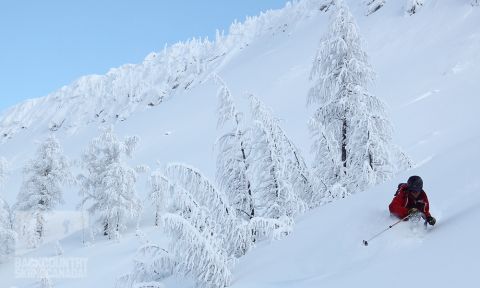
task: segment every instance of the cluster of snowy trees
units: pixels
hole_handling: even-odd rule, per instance
[[[166,276],[177,275],[193,278],[198,287],[227,287],[231,280],[231,268],[235,259],[244,255],[260,240],[281,237],[288,234],[292,227],[295,216],[309,209],[365,189],[369,186],[384,181],[397,171],[408,167],[410,163],[407,157],[391,143],[391,129],[383,103],[368,91],[368,86],[373,82],[374,74],[363,49],[357,26],[347,7],[340,1],[332,1],[333,5],[324,9],[333,10],[329,33],[323,38],[313,65],[311,76],[314,83],[308,96],[308,103],[315,111],[310,123],[314,144],[315,159],[312,169],[307,165],[299,150],[281,127],[281,123],[264,104],[253,95],[249,95],[250,117],[246,117],[238,108],[226,83],[219,76],[214,77],[218,85],[218,128],[222,132],[217,141],[216,183],[212,182],[194,168],[180,164],[170,164],[162,171],[155,171],[152,175],[151,198],[155,208],[155,223],[172,236],[172,244],[167,250],[153,243],[147,243],[139,249],[132,272],[119,279],[117,287],[157,287]]]
[[[419,12],[419,10],[426,4],[425,0],[404,0],[405,2],[404,8],[407,15],[413,15]],[[367,7],[366,14],[367,16],[376,12],[380,9],[386,4],[387,0],[364,0]],[[323,11],[327,11],[330,6],[337,0],[325,0],[320,9]],[[471,0],[471,6],[480,6],[480,0]]]
[[[152,173],[150,179],[151,188],[150,199],[154,209],[155,224],[172,237],[170,247],[164,248],[154,243],[147,242],[137,251],[132,272],[119,279],[117,287],[159,287],[164,278],[174,275],[192,278],[198,287],[225,287],[231,283],[231,270],[236,258],[244,255],[260,240],[284,237],[291,231],[294,217],[312,208],[365,189],[369,186],[384,181],[397,171],[410,167],[409,159],[391,143],[392,130],[383,103],[368,91],[368,86],[373,82],[374,74],[362,45],[357,26],[347,7],[340,1],[332,1],[327,10],[333,10],[329,32],[322,40],[310,74],[314,84],[308,96],[308,104],[315,112],[310,122],[315,156],[313,167],[309,167],[300,152],[281,126],[281,121],[253,95],[249,95],[249,116],[239,110],[227,85],[219,76],[214,77],[218,86],[218,128],[221,134],[216,143],[217,158],[215,183],[198,170],[187,165],[174,163]],[[128,203],[120,214],[134,216],[127,207],[138,207],[133,192],[119,203]],[[105,227],[119,226],[109,219],[121,219],[114,214],[100,218]],[[87,164],[92,166],[93,175],[100,175],[106,169],[94,170],[104,164]],[[114,151],[129,151],[129,145],[125,143]],[[86,163],[98,163],[97,157],[87,157]],[[101,199],[109,199],[108,193],[100,192]],[[87,189],[95,185],[83,180]],[[92,183],[109,183],[91,178]],[[108,191],[106,187],[98,191]]]
[[[410,15],[416,14],[425,4],[425,0],[407,0],[406,6],[406,13],[408,13]],[[471,0],[471,5],[474,6],[480,6],[480,0]]]
[[[141,210],[141,203],[135,191],[135,184],[137,180],[137,172],[126,163],[125,158],[132,155],[139,140],[138,137],[128,137],[123,140],[119,140],[111,127],[104,129],[99,137],[93,139],[82,156],[81,162],[85,172],[75,177],[71,174],[72,162],[67,159],[58,141],[54,136],[50,136],[44,141],[40,143],[35,155],[23,168],[23,181],[16,201],[12,210],[0,196],[0,241],[1,245],[0,256],[12,253],[15,238],[13,218],[20,227],[15,227],[15,231],[19,232],[18,238],[24,241],[29,247],[34,248],[40,245],[48,231],[45,231],[47,216],[64,203],[63,191],[65,187],[74,184],[79,184],[81,200],[79,207],[87,210],[96,225],[89,227],[92,235],[101,233],[110,239],[118,239],[121,232],[125,230],[127,221],[131,219],[137,219]],[[4,158],[0,158],[0,188],[6,178],[7,163]]]
[[[292,1],[284,9],[268,11],[257,16],[248,18],[243,22],[234,22],[226,32],[217,31],[215,39],[196,38],[166,46],[163,50],[149,54],[141,64],[129,64],[109,70],[105,75],[94,75],[82,77],[70,85],[64,87],[43,98],[38,101],[22,103],[10,112],[0,119],[0,141],[10,139],[14,135],[39,123],[49,122],[48,127],[52,132],[61,129],[72,130],[89,123],[113,123],[127,119],[135,111],[141,111],[157,105],[205,81],[211,71],[221,63],[230,52],[246,48],[256,37],[284,33],[290,28],[284,19],[307,18],[316,13],[318,8],[318,1]],[[43,113],[32,113],[41,109]],[[48,109],[54,106],[59,109]]]
[[[318,206],[321,202],[321,195],[315,193],[307,166],[299,151],[281,128],[280,123],[262,103],[254,95],[249,96],[251,118],[247,120],[237,108],[230,91],[224,81],[217,75],[216,80],[219,86],[218,95],[218,128],[223,132],[216,144],[217,155],[216,184],[210,180],[195,168],[182,164],[174,163],[152,173],[150,198],[155,210],[155,225],[162,227],[172,238],[170,247],[166,250],[153,243],[147,243],[139,249],[132,272],[118,280],[118,287],[156,287],[152,283],[158,283],[167,276],[178,275],[192,278],[199,287],[227,287],[231,280],[231,270],[236,258],[243,256],[259,241],[266,239],[275,239],[288,235],[292,228],[294,217],[311,207]]]
[[[177,275],[193,279],[198,287],[225,287],[231,283],[231,270],[236,259],[246,254],[258,241],[280,238],[290,233],[295,217],[307,210],[363,190],[370,186],[386,180],[398,171],[410,167],[409,159],[391,143],[392,130],[382,101],[367,91],[374,78],[374,72],[369,64],[355,21],[347,6],[340,0],[325,1],[322,11],[331,11],[331,21],[328,33],[323,37],[311,70],[312,86],[308,95],[308,106],[315,111],[309,124],[313,140],[314,159],[311,167],[268,107],[252,94],[248,96],[249,110],[246,114],[239,110],[227,85],[219,76],[214,76],[218,87],[218,128],[220,135],[215,145],[217,153],[215,181],[210,180],[198,170],[185,164],[172,163],[151,173],[149,199],[153,209],[154,225],[163,229],[172,239],[167,249],[147,241],[138,250],[131,273],[119,279],[117,287],[161,287],[160,282],[166,277]],[[45,234],[45,215],[63,203],[63,186],[75,183],[80,186],[81,210],[89,212],[94,222],[90,229],[93,235],[99,233],[110,239],[119,239],[121,232],[126,230],[131,220],[138,220],[144,208],[135,188],[140,170],[129,166],[127,159],[132,157],[139,142],[139,137],[118,138],[110,126],[93,139],[81,158],[82,173],[75,178],[71,173],[71,164],[64,155],[56,138],[52,136],[39,145],[36,155],[24,168],[24,180],[14,209],[27,213],[33,221],[26,223],[21,236],[28,236],[34,248],[40,244]],[[183,61],[173,61],[169,67],[169,85],[188,87],[196,78],[187,76],[200,73],[206,68],[188,51],[174,57],[189,57]],[[0,256],[8,254],[15,237],[12,226],[12,214],[7,204],[0,199]],[[385,4],[385,0],[379,1],[367,1],[372,13]],[[5,179],[6,161],[0,159],[0,184]],[[194,43],[182,46],[185,50],[208,42]],[[187,62],[188,66],[177,64]]]
[[[424,0],[405,0],[405,11],[408,15],[412,15],[417,13],[419,10],[424,4]],[[372,14],[376,12],[382,8],[386,3],[386,0],[365,0],[365,4],[367,5],[367,9],[366,14],[367,16]],[[342,1],[344,0],[339,0]]]
[[[425,0],[405,0],[407,1],[406,4],[405,9],[406,7],[406,13],[410,15],[416,14],[425,4]],[[480,0],[471,0],[471,5],[474,6],[480,6]],[[371,0],[374,1],[376,0]]]

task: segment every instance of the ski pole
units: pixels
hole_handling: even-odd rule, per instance
[[[407,216],[401,219],[389,226],[385,229],[375,235],[368,240],[363,240],[363,244],[366,246],[368,246],[368,242],[374,239],[385,232],[390,229],[396,225],[409,218],[410,215]]]

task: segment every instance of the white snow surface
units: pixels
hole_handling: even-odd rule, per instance
[[[388,104],[390,116],[395,129],[394,142],[404,148],[416,163],[415,168],[369,190],[318,208],[298,217],[292,234],[283,240],[259,243],[255,249],[239,260],[234,270],[232,288],[274,287],[476,287],[478,283],[480,233],[477,228],[480,217],[480,180],[478,173],[480,146],[478,82],[480,75],[480,10],[465,0],[427,1],[419,12],[412,16],[405,16],[404,1],[387,1],[381,9],[367,17],[363,1],[347,1],[356,17],[372,64],[377,73],[376,85],[370,91]],[[152,85],[140,101],[132,103],[125,96],[142,90],[142,81],[146,79],[152,83],[166,75],[160,66],[147,68],[146,63],[115,69],[105,76],[88,76],[44,98],[29,101],[6,110],[0,116],[0,156],[7,158],[11,170],[5,186],[0,192],[10,205],[14,204],[22,179],[22,166],[34,155],[37,140],[44,140],[50,133],[55,133],[69,158],[77,161],[91,139],[99,134],[98,126],[103,125],[94,114],[104,109],[108,116],[105,123],[115,123],[115,130],[120,136],[137,135],[142,139],[132,165],[147,164],[153,169],[170,162],[189,163],[214,180],[215,160],[213,144],[218,136],[215,111],[217,86],[207,77],[213,72],[218,73],[228,85],[240,107],[246,108],[246,93],[254,93],[282,119],[285,130],[307,157],[311,159],[307,122],[312,113],[306,109],[306,94],[310,87],[309,74],[316,49],[328,23],[328,14],[314,9],[320,2],[304,0],[278,11],[273,11],[249,22],[255,36],[231,38],[222,57],[201,68],[189,88],[168,95],[163,102],[148,106],[162,88]],[[23,257],[56,256],[56,239],[61,243],[65,257],[83,257],[87,259],[87,277],[76,279],[52,279],[55,287],[114,287],[116,278],[130,271],[135,252],[143,240],[136,235],[134,222],[118,242],[98,238],[87,248],[81,244],[82,233],[50,233],[58,236],[34,251],[21,249],[16,253]],[[397,184],[414,174],[422,176],[430,202],[432,215],[437,218],[437,225],[426,229],[403,222],[371,241],[367,248],[361,243],[397,220],[387,212]],[[15,278],[15,259],[0,264],[0,287],[38,287],[38,280]],[[146,210],[140,226],[148,240],[166,246],[168,239],[153,224],[152,208],[145,202]],[[66,188],[62,211],[74,211],[79,202],[78,187]],[[192,287],[191,280],[171,278],[164,282],[165,287]],[[148,191],[145,174],[136,185],[143,200]],[[106,97],[95,89],[95,84],[114,91]],[[52,123],[60,124],[64,118],[66,123],[57,131],[51,132]],[[122,79],[118,87],[111,83],[110,79]],[[135,88],[125,88],[127,79]],[[139,74],[128,74],[129,68]]]

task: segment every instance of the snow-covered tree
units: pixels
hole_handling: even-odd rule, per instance
[[[255,157],[255,170],[257,177],[255,187],[259,200],[259,205],[263,207],[261,216],[272,218],[280,218],[284,216],[291,217],[304,211],[306,207],[306,203],[295,193],[292,187],[293,182],[289,179],[293,171],[287,171],[287,158],[295,151],[299,157],[298,151],[288,139],[280,126],[279,120],[273,117],[270,112],[254,95],[250,95],[251,105],[252,117],[255,122],[255,131],[256,135],[251,138],[255,139],[253,146]],[[288,168],[298,168],[295,163]]]
[[[225,194],[217,189],[210,181],[197,170],[191,167],[179,164],[169,164],[166,169],[166,174],[173,186],[174,191],[169,195],[174,195],[169,210],[172,214],[179,215],[186,220],[205,237],[218,249],[218,253],[225,254],[227,258],[236,257],[243,255],[252,247],[255,240],[254,235],[259,234],[270,237],[275,229],[285,231],[285,224],[278,221],[274,221],[268,222],[268,218],[262,222],[256,217],[252,218],[249,222],[239,221],[234,209],[229,205],[228,200]]]
[[[244,255],[256,241],[264,237],[277,237],[267,231],[280,231],[289,225],[290,221],[283,218],[283,222],[261,217],[256,211],[256,200],[258,195],[254,195],[253,176],[258,173],[254,170],[256,162],[254,150],[252,132],[256,130],[265,137],[265,131],[259,129],[262,123],[269,123],[265,127],[269,125],[279,133],[279,148],[274,154],[285,152],[282,165],[285,169],[281,176],[286,178],[286,182],[291,184],[292,192],[298,192],[299,198],[311,200],[313,192],[309,183],[308,170],[303,159],[295,146],[288,138],[271,114],[256,98],[252,96],[252,106],[254,117],[259,126],[255,129],[246,128],[243,119],[243,114],[236,109],[231,93],[223,80],[217,76],[216,80],[220,87],[218,93],[219,100],[217,109],[219,117],[218,126],[223,127],[227,122],[231,122],[233,129],[223,135],[219,140],[219,154],[217,160],[217,180],[222,190],[226,191],[232,206],[236,208],[237,216],[248,223],[239,223],[230,240],[232,247],[238,251],[234,255]],[[265,147],[266,143],[262,140],[258,140],[257,146]],[[297,213],[306,206],[299,200],[300,206]],[[304,194],[310,197],[302,198]]]
[[[194,168],[181,164],[168,164],[162,173],[158,172],[163,187],[157,191],[162,190],[163,198],[167,202],[163,204],[166,211],[161,214],[161,227],[173,238],[167,251],[154,244],[148,244],[140,248],[135,259],[133,271],[117,280],[117,287],[155,287],[161,283],[162,279],[172,274],[190,277],[196,282],[198,287],[225,287],[231,280],[231,270],[234,258],[242,256],[254,245],[255,241],[268,238],[279,238],[289,233],[292,224],[289,219],[273,219],[254,217],[247,221],[236,216],[235,210],[229,204],[226,195],[215,187],[201,172]]]
[[[12,214],[10,208],[6,202],[2,198],[0,192],[0,257],[0,262],[14,251],[15,239],[15,233],[13,227]],[[3,185],[6,181],[7,167],[7,162],[4,157],[0,157],[0,191],[2,192]]]
[[[186,165],[175,163],[170,163],[165,169],[165,174],[171,182],[172,184],[183,188],[193,197],[198,205],[206,207],[212,212],[212,217],[220,222],[224,218],[235,215],[235,211],[230,206],[227,198],[225,194],[215,187],[215,185],[198,170],[192,167]]]
[[[272,219],[268,217],[263,217],[255,216],[246,223],[237,216],[235,210],[231,207],[225,194],[217,189],[212,183],[195,168],[180,164],[171,164],[167,166],[165,173],[173,185],[171,195],[172,202],[169,208],[171,213],[180,215],[191,222],[193,226],[207,234],[209,237],[213,236],[222,248],[229,257],[239,257],[245,254],[254,244],[258,240],[269,238],[279,238],[285,235],[284,232],[289,231],[292,221],[287,217],[279,217],[279,219]]]
[[[15,239],[16,235],[13,229],[12,218],[12,214],[8,205],[1,197],[0,199],[0,262],[9,255],[13,253],[15,244]]]
[[[408,13],[410,15],[416,14],[419,10],[424,4],[424,0],[407,0],[406,7],[406,13]]]
[[[231,279],[231,275],[229,258],[218,243],[219,241],[212,236],[195,227],[188,221],[179,215],[173,214],[166,214],[163,218],[163,225],[168,233],[175,239],[175,243],[170,245],[171,253],[175,255],[175,259],[181,259],[178,263],[175,269],[186,276],[192,276],[198,287],[212,287],[217,288],[229,286]]]
[[[331,198],[344,197],[349,194],[363,190],[367,185],[380,182],[391,175],[393,170],[390,158],[391,127],[387,117],[383,103],[367,91],[367,87],[373,82],[374,73],[368,61],[367,55],[363,49],[357,25],[347,6],[342,1],[338,1],[336,7],[331,16],[331,21],[328,33],[322,40],[315,59],[311,73],[311,79],[315,82],[308,95],[308,103],[316,109],[310,124],[312,135],[314,139],[313,149],[315,153],[314,166],[314,173],[319,182],[318,189],[325,189]]]
[[[8,164],[7,160],[3,157],[0,157],[0,189],[2,188],[6,180],[8,168]]]
[[[72,183],[73,181],[68,160],[63,154],[62,148],[57,140],[54,136],[50,136],[39,146],[35,158],[28,162],[24,169],[24,179],[20,192],[17,197],[16,209],[30,213],[36,222],[35,226],[36,236],[40,242],[43,237],[45,221],[45,213],[49,212],[55,209],[59,204],[63,203],[63,193],[62,189],[63,185]]]
[[[115,288],[146,287],[158,287],[154,285],[159,285],[163,279],[174,274],[175,267],[176,267],[175,263],[171,258],[169,252],[156,244],[149,243],[140,247],[137,251],[133,261],[134,263],[132,271],[118,279]]]
[[[125,223],[127,220],[138,216],[141,209],[141,204],[136,194],[135,185],[137,178],[136,171],[126,163],[125,157],[131,157],[139,140],[136,136],[128,137],[122,141],[118,139],[114,132],[112,127],[109,127],[98,137],[94,139],[82,157],[83,166],[87,171],[87,175],[80,175],[78,178],[82,185],[80,192],[83,199],[81,205],[89,204],[88,210],[91,215],[95,217],[100,225],[104,235],[111,239],[118,236],[120,232],[126,229]]]
[[[229,249],[230,241],[236,230],[236,221],[237,217],[236,212],[230,205],[227,196],[220,190],[206,177],[198,170],[192,167],[182,164],[172,163],[165,168],[165,174],[173,185],[171,189],[175,189],[170,193],[172,201],[169,206],[169,213],[177,214],[190,221],[198,230],[203,231],[210,229],[211,231],[206,233],[216,238],[224,250],[230,255],[235,254],[234,248]]]
[[[294,194],[300,198],[306,206],[313,208],[319,206],[322,202],[323,195],[320,190],[316,190],[312,179],[311,178],[311,173],[300,151],[290,139],[284,134],[283,134],[286,147],[285,164],[286,177],[290,184]],[[305,209],[305,207],[301,207],[300,211]]]
[[[155,208],[155,226],[160,226],[160,220],[161,214],[164,210],[166,206],[167,197],[170,186],[168,179],[164,175],[158,171],[156,171],[151,174],[150,182],[151,186],[150,199]]]
[[[480,6],[480,0],[472,0],[472,6]]]
[[[230,251],[229,240],[236,228],[235,223],[235,212],[229,205],[227,197],[214,186],[207,178],[194,168],[181,164],[169,164],[165,169],[165,175],[170,183],[169,194],[170,203],[167,208],[168,212],[162,215],[162,226],[168,234],[172,236],[172,240],[169,250],[170,259],[175,263],[174,273],[193,278],[196,282],[198,287],[225,287],[231,279],[230,264],[234,252]]]
[[[367,11],[366,15],[369,15],[374,13],[384,6],[386,2],[386,0],[366,0],[367,7]]]
[[[2,190],[4,184],[6,180],[7,173],[8,167],[7,169],[8,164],[5,158],[0,157],[0,263],[6,257],[13,252],[14,248],[15,240],[15,234],[13,230],[12,214],[10,208],[7,203],[3,200],[1,196],[3,191]]]
[[[219,85],[218,96],[218,128],[222,128],[227,122],[231,122],[231,129],[224,134],[218,139],[217,144],[218,155],[217,156],[217,167],[216,178],[220,188],[225,191],[229,199],[230,203],[236,210],[238,216],[249,220],[255,217],[255,208],[253,190],[250,178],[251,156],[251,147],[250,130],[245,128],[243,124],[243,114],[237,111],[230,91],[225,83],[221,78],[217,76],[216,80]]]

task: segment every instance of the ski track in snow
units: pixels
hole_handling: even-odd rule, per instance
[[[434,90],[433,90],[426,92],[418,97],[403,105],[402,104],[402,108],[404,108],[411,105],[423,100],[432,96],[435,94],[437,94],[441,91],[437,89],[436,89]]]
[[[417,168],[421,167],[425,165],[434,159],[435,156],[432,155],[432,156],[427,157],[415,164],[415,168]]]

